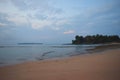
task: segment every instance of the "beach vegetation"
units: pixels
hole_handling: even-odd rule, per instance
[[[75,40],[72,40],[72,44],[98,44],[105,43],[118,42],[116,43],[120,42],[120,37],[117,35],[102,35],[96,34],[98,35],[88,35],[84,37],[82,36],[77,35],[75,36]]]

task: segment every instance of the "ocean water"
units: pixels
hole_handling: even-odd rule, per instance
[[[62,58],[72,56],[83,54],[86,54],[87,53],[87,49],[91,49],[95,47],[97,45],[4,45],[0,46],[0,66],[3,66],[16,64],[25,62],[30,61],[44,60],[47,59]]]

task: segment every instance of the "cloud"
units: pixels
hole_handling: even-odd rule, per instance
[[[7,16],[6,19],[11,22],[12,22],[17,25],[24,25],[28,24],[28,20],[27,20],[26,16],[16,15],[9,15],[11,16]]]
[[[33,29],[39,29],[50,28],[54,30],[60,30],[61,27],[66,24],[69,24],[69,22],[66,18],[66,20],[60,19],[61,20],[57,19],[59,20],[50,19],[52,18],[43,20],[38,19],[34,19],[30,20],[31,25]]]
[[[2,20],[3,18],[5,23],[6,22],[10,25],[8,26],[12,25],[8,23],[10,23],[14,24],[18,26],[19,25],[20,26],[25,24],[28,23],[27,18],[25,17],[27,17],[25,12],[20,10],[15,7],[17,6],[14,6],[12,2],[9,0],[7,0],[2,3],[0,3],[1,4],[0,7],[0,14],[1,12],[2,14],[1,16],[1,14],[0,15],[1,17],[2,15]],[[4,14],[4,17],[3,15]]]
[[[15,6],[19,9],[21,10],[25,10],[28,9],[29,6],[28,6],[26,1],[28,0],[12,0],[12,2],[14,5]],[[31,0],[29,0],[29,1],[30,1]]]
[[[8,24],[2,23],[0,23],[0,27],[6,26]]]
[[[50,41],[50,39],[46,38],[47,35],[52,41],[52,40],[57,41],[58,37],[58,35],[61,40],[73,40],[69,37],[76,35],[75,34],[85,35],[89,34],[104,33],[108,34],[109,33],[115,33],[119,34],[120,29],[119,24],[120,26],[120,8],[119,10],[120,4],[119,6],[120,1],[118,0],[108,0],[110,1],[101,0],[97,1],[93,0],[76,0],[78,1],[70,0],[0,0],[0,35],[3,37],[0,37],[1,41],[3,38],[3,41],[7,40],[8,42],[11,38],[11,41],[17,38],[21,41],[22,39],[26,41],[28,40],[33,41],[31,40],[41,41],[43,36],[45,36],[45,38],[43,38],[43,40]],[[65,37],[68,34],[69,39]],[[3,30],[9,30],[4,32],[3,31]]]
[[[5,0],[7,1],[3,1],[3,3],[0,3],[1,4],[3,5],[0,5],[0,12],[7,15],[5,16],[4,16],[6,20],[7,21],[11,23],[13,24],[11,25],[20,26],[24,26],[28,25],[34,29],[39,29],[50,28],[54,30],[59,30],[61,26],[62,26],[69,23],[68,19],[64,18],[64,16],[60,14],[62,14],[62,9],[54,7],[52,2],[50,2],[47,0],[38,0],[34,1],[34,0],[8,0],[9,1]]]
[[[95,6],[88,7],[86,4],[85,7],[81,7],[77,9],[77,13],[75,12],[74,12],[75,14],[70,13],[69,11],[71,11],[72,10],[70,7],[70,10],[65,7],[65,9],[64,8],[60,6],[60,7],[54,4],[54,0],[53,1],[45,0],[12,0],[2,0],[1,6],[0,4],[0,12],[7,14],[6,19],[7,21],[11,22],[16,25],[19,26],[24,26],[28,25],[34,29],[38,29],[49,28],[56,30],[58,30],[62,27],[60,26],[66,26],[64,25],[69,24],[71,26],[77,26],[75,25],[82,27],[93,26],[93,22],[95,24],[101,21],[102,22],[104,18],[110,15],[111,11],[115,13],[114,15],[117,13],[115,12],[120,10],[117,9],[119,8],[118,5],[115,5],[117,1],[112,1],[115,2],[111,4],[110,2],[108,3],[106,3],[101,6],[96,4],[96,8]],[[109,19],[104,19],[104,21],[107,20]],[[68,16],[68,15],[72,15],[73,16]],[[112,10],[116,10],[116,11],[112,11]],[[66,13],[67,11],[69,12],[67,13]],[[66,11],[63,10],[65,10],[66,8]],[[116,12],[118,13],[120,12]],[[86,0],[85,1],[86,3]]]
[[[54,23],[52,21],[46,20],[41,20],[35,19],[37,20],[32,20],[30,21],[31,23],[32,28],[35,29],[41,29],[52,25]]]
[[[52,29],[58,31],[56,30],[60,30],[60,27],[52,27]]]
[[[72,30],[68,30],[68,31],[63,32],[63,34],[72,34],[76,32]]]

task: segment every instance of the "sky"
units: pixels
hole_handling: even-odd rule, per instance
[[[108,35],[119,35],[120,37],[120,0],[0,0],[0,44],[4,44],[28,42],[53,43],[69,43],[74,39],[75,35],[82,35],[82,36],[99,34]]]

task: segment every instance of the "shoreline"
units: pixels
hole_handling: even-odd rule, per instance
[[[51,51],[43,53],[43,55],[40,57],[36,57],[35,60],[33,60],[29,61],[28,59],[28,62],[26,58],[25,61],[21,59],[19,59],[16,60],[16,62],[12,63],[2,63],[1,61],[0,65],[1,63],[0,67],[10,66],[24,63],[31,62],[42,61],[46,60],[44,61],[49,60],[57,60],[55,59],[61,60],[62,59],[71,57],[84,55],[89,54],[99,53],[110,50],[119,49],[120,49],[120,43],[111,43],[107,44],[103,44],[95,46],[93,47],[95,48],[87,49],[86,50],[86,51],[82,53],[83,52],[79,53],[75,53],[75,52],[69,55],[68,53],[68,56],[54,57],[52,58],[42,58],[42,56],[44,57],[45,55],[50,53],[55,51]],[[17,64],[17,60],[19,61],[18,63]],[[18,60],[21,60],[21,63],[20,61]],[[54,45],[54,47],[55,47],[55,46]],[[58,46],[57,45],[57,47],[58,47]]]
[[[12,65],[10,66],[0,67],[0,80],[41,80],[39,79],[44,80],[81,80],[79,79],[84,80],[119,80],[120,78],[119,73],[120,75],[120,49],[112,49],[114,50],[110,50],[104,51],[99,53],[99,52],[87,55],[83,55],[75,56],[67,58],[61,59],[51,60],[47,60],[31,62],[27,62],[20,64]]]

